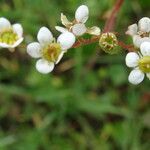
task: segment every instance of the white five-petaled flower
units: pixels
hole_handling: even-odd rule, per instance
[[[146,17],[143,17],[143,18],[139,20],[138,24],[133,24],[129,26],[127,31],[126,34],[130,35],[133,39],[133,41],[134,45],[138,48],[140,48],[141,43],[146,42],[150,42],[150,18]]]
[[[23,40],[23,29],[21,25],[22,24],[17,24],[19,23],[11,25],[11,23],[7,19],[2,17],[1,19],[0,17],[0,47],[5,48],[13,49],[14,48],[18,46]]]
[[[62,23],[66,28],[58,26],[54,27],[57,28],[55,29],[63,33],[67,31],[73,32],[72,33],[76,36],[80,36],[86,33],[94,35],[100,35],[101,31],[99,27],[94,26],[90,28],[87,28],[85,25],[85,24],[89,17],[89,10],[87,6],[86,5],[82,5],[78,7],[75,13],[75,20],[71,22],[68,20],[66,16],[62,13],[61,14],[61,19]]]
[[[56,64],[60,61],[67,49],[71,48],[72,46],[75,42],[75,38],[73,34],[69,32],[62,33],[58,38],[56,43],[56,41],[53,37],[52,33],[51,32],[48,28],[44,27],[41,27],[39,31],[37,36],[38,42],[34,42],[28,45],[27,48],[27,52],[31,57],[35,58],[39,58],[36,63],[36,69],[41,73],[46,74],[50,72],[54,69],[55,64]]]
[[[129,75],[128,79],[130,83],[137,85],[137,84],[141,83],[144,79],[145,73],[146,75],[150,80],[150,42],[143,42],[140,47],[140,52],[136,53],[137,52],[129,52],[126,57],[126,64],[129,68],[130,67],[134,68]]]

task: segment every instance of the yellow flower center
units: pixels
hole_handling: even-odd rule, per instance
[[[0,41],[1,43],[5,43],[11,45],[13,45],[18,39],[18,35],[15,33],[14,33],[12,29],[7,29],[9,30],[4,30],[1,32],[0,33]]]
[[[139,65],[140,70],[144,72],[145,73],[149,73],[150,71],[150,56],[144,56],[144,57],[140,59],[138,63]]]
[[[44,48],[42,52],[43,56],[43,58],[50,62],[56,62],[61,52],[61,48],[60,44],[56,43],[52,43],[50,44]]]

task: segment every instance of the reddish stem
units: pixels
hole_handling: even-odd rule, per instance
[[[118,45],[125,49],[129,51],[135,51],[135,49],[133,45],[127,45],[123,42],[122,41],[118,41]]]
[[[98,41],[99,41],[99,36],[95,36],[90,39],[86,39],[78,40],[73,46],[73,48],[77,48],[81,46],[82,45],[86,45],[94,43]]]
[[[117,0],[115,4],[111,14],[105,25],[104,30],[103,32],[107,32],[111,31],[114,27],[115,21],[116,21],[116,17],[124,1],[125,0]]]

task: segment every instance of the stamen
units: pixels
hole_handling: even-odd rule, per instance
[[[44,48],[43,47],[42,55],[43,53],[43,58],[50,62],[56,62],[59,56],[61,51],[61,47],[60,44],[56,43],[52,43],[50,44]]]
[[[1,32],[0,33],[0,41],[1,43],[5,43],[11,45],[13,45],[18,39],[18,37],[16,33],[14,33],[12,29],[8,29],[10,30],[5,30]]]
[[[150,56],[145,56],[139,60],[139,66],[140,70],[144,72],[145,73],[149,73],[150,71]]]
[[[149,37],[150,33],[146,32],[139,31],[138,33],[142,38],[147,37]]]

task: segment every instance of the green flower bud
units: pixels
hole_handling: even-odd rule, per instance
[[[99,40],[99,44],[102,50],[106,52],[107,53],[111,54],[115,54],[119,52],[118,40],[117,39],[116,35],[113,33],[107,32],[109,33],[103,33],[101,36]]]

